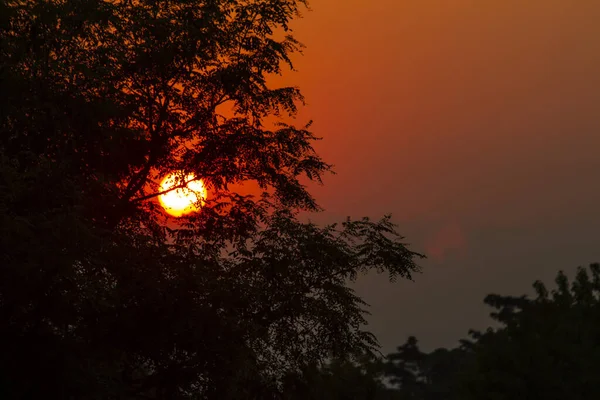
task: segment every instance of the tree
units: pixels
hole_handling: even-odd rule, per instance
[[[469,349],[461,345],[461,346],[451,349],[439,348],[427,354],[423,362],[424,375],[426,384],[423,396],[424,400],[444,400],[459,399],[457,382],[461,380],[462,376],[470,371],[473,355]]]
[[[587,399],[597,397],[600,392],[600,386],[597,379],[600,362],[600,264],[591,264],[589,269],[579,268],[572,284],[561,270],[555,280],[557,286],[550,294],[541,281],[534,282],[536,298],[489,295],[484,302],[498,310],[491,316],[502,324],[501,328],[471,333],[474,339],[475,362],[473,370],[461,379],[461,399],[492,399],[496,400],[520,398],[568,399]]]
[[[286,400],[352,400],[356,399],[373,400],[392,400],[399,399],[397,391],[389,388],[382,381],[384,369],[384,365],[381,359],[372,355],[365,354],[354,361],[341,358],[333,360],[320,367],[316,365],[311,366],[301,374],[288,375],[284,391]]]
[[[398,347],[396,352],[388,355],[386,365],[385,374],[391,384],[398,391],[398,399],[436,400],[449,400],[455,398],[456,392],[455,382],[468,368],[471,356],[471,352],[463,346],[452,349],[439,348],[429,353],[422,352],[419,348],[417,338],[410,335],[405,344]]]
[[[284,375],[329,358],[370,352],[377,345],[374,337],[363,329],[365,304],[346,284],[370,269],[406,279],[419,270],[414,261],[422,255],[408,250],[388,215],[379,221],[360,219],[324,227],[299,221],[299,212],[320,210],[301,180],[319,181],[332,168],[314,152],[310,124],[298,127],[271,119],[294,114],[303,97],[296,87],[270,88],[267,77],[293,67],[290,57],[302,49],[288,26],[306,4],[303,0],[70,0],[0,1],[0,256],[0,342],[2,346],[0,395],[4,398],[269,398],[279,393]],[[178,219],[175,225],[156,204],[161,176],[174,171],[201,178],[211,193],[200,211]],[[254,181],[264,192],[259,196],[242,195],[233,189],[236,185]]]
[[[425,385],[422,368],[422,363],[426,354],[421,352],[418,346],[418,341],[416,337],[410,336],[404,345],[398,347],[396,353],[392,353],[387,356],[388,360],[386,374],[389,378],[391,384],[399,388],[404,398],[409,399],[417,399],[422,397],[422,393]]]
[[[555,280],[556,288],[550,292],[542,282],[536,281],[533,286],[537,297],[532,299],[527,296],[504,296],[493,294],[486,296],[484,302],[495,309],[490,316],[500,324],[500,328],[489,328],[484,332],[470,330],[470,340],[461,340],[461,345],[453,349],[437,349],[427,354],[419,350],[417,338],[411,336],[396,352],[388,355],[385,375],[397,390],[399,399],[416,399],[420,400],[483,399],[497,400],[510,399],[586,399],[598,397],[600,390],[597,378],[600,362],[600,264],[591,264],[589,269],[579,267],[572,284],[563,272],[559,272]]]

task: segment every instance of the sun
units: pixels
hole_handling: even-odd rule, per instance
[[[171,215],[177,217],[197,211],[203,205],[207,195],[206,189],[202,180],[196,179],[193,174],[188,174],[183,181],[188,183],[183,187],[172,190],[159,196],[159,201],[166,212]],[[164,192],[172,188],[181,184],[181,172],[174,172],[167,175],[160,183],[160,192]]]

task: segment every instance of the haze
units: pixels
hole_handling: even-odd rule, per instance
[[[417,335],[425,349],[454,345],[472,328],[483,329],[491,323],[482,301],[487,293],[516,294],[528,293],[535,278],[550,282],[560,268],[572,273],[577,266],[600,260],[599,205],[600,137],[600,39],[600,2],[592,0],[424,0],[332,1],[312,1],[312,9],[295,27],[298,38],[307,46],[304,56],[295,60],[299,72],[285,77],[285,82],[301,86],[309,104],[301,113],[301,120],[315,119],[314,131],[325,139],[316,147],[326,160],[334,164],[337,175],[326,178],[324,187],[314,187],[314,193],[327,212],[317,217],[324,221],[340,220],[348,215],[377,217],[391,211],[413,249],[429,255],[414,282],[387,283],[385,277],[370,276],[358,282],[357,289],[372,306],[371,329],[379,337],[384,353],[405,341],[407,334]]]

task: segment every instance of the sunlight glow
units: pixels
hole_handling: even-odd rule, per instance
[[[198,211],[200,207],[204,205],[207,194],[203,181],[199,179],[195,179],[194,175],[190,174],[185,177],[184,182],[188,182],[185,187],[177,188],[159,196],[159,201],[166,212],[171,215],[177,217],[194,212]],[[163,192],[181,184],[181,172],[173,172],[165,177],[160,184],[160,191]]]

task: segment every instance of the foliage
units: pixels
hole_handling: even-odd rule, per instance
[[[420,396],[423,389],[424,383],[422,377],[423,372],[419,369],[425,356],[426,355],[419,350],[416,337],[410,336],[405,344],[397,348],[397,352],[388,355],[387,374],[390,378],[390,383],[401,388],[402,392],[406,398],[414,398]]]
[[[473,332],[476,361],[474,371],[462,381],[463,399],[512,399],[516,398],[575,399],[587,399],[595,397],[600,393],[600,386],[597,378],[600,361],[600,264],[591,264],[588,270],[580,267],[572,284],[561,270],[556,277],[556,289],[549,292],[543,283],[538,281],[533,285],[536,292],[536,298],[489,295],[484,302],[499,310],[491,315],[504,326],[498,329],[489,329],[485,333]]]
[[[296,87],[272,88],[267,84],[269,75],[282,73],[302,46],[292,35],[289,24],[306,4],[303,0],[63,0],[1,0],[0,5],[0,338],[2,345],[0,398],[161,398],[269,398],[279,394],[284,377],[330,358],[370,352],[377,343],[364,327],[365,304],[346,284],[361,273],[375,270],[410,279],[420,255],[407,249],[388,216],[378,221],[349,219],[340,225],[322,227],[299,221],[299,212],[320,210],[302,182],[317,181],[332,168],[314,152],[310,123],[298,128],[272,119],[294,114],[303,97]],[[172,223],[156,205],[160,177],[172,170],[201,177],[212,194],[201,211]],[[256,183],[264,193],[260,196],[241,195],[233,188],[244,183]]]
[[[443,348],[436,349],[428,354],[423,352],[419,349],[417,337],[409,336],[405,344],[398,347],[396,352],[387,355],[385,374],[389,382],[397,391],[400,399],[437,400],[447,400],[455,398],[456,389],[455,382],[465,370],[471,358],[471,353],[464,346],[450,350]]]
[[[398,399],[396,391],[390,389],[382,382],[383,364],[379,358],[364,354],[355,361],[344,358],[334,359],[320,368],[314,365],[309,367],[302,375],[291,375],[287,377],[286,384],[284,388],[285,398],[291,400],[301,399],[312,400],[349,400],[353,399],[370,400],[393,400]]]
[[[474,399],[480,400],[527,399],[586,399],[598,397],[600,389],[597,378],[600,362],[600,264],[591,264],[589,269],[579,268],[572,283],[561,270],[555,279],[556,287],[550,292],[540,280],[533,284],[537,297],[488,295],[483,302],[496,310],[490,316],[501,325],[497,328],[489,328],[484,332],[470,331],[471,340],[462,340],[459,347],[452,349],[437,349],[429,353],[424,353],[419,349],[417,339],[412,336],[393,353],[387,356],[385,375],[396,391],[399,399],[431,400]]]

